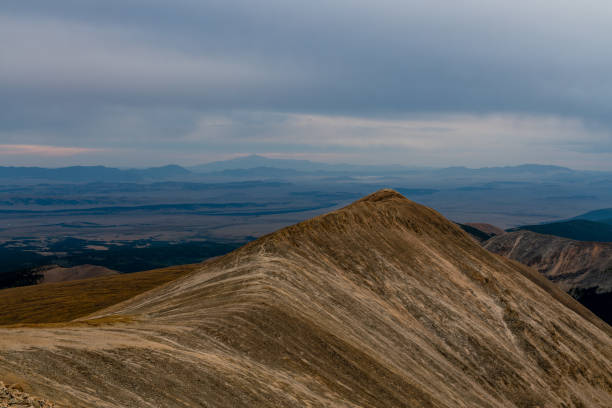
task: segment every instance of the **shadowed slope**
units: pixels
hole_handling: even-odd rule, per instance
[[[484,223],[467,223],[464,225],[467,225],[477,229],[491,236],[501,235],[505,233],[506,232],[502,229],[496,226],[490,224]]]
[[[552,235],[580,241],[593,242],[612,242],[612,225],[604,222],[598,222],[580,219],[543,224],[522,226],[509,231],[515,231],[526,230],[541,234]]]
[[[23,376],[37,394],[71,406],[251,407],[255,406],[414,407],[462,407],[609,406],[612,402],[612,342],[610,328],[535,272],[484,250],[459,229],[432,210],[409,201],[391,190],[382,190],[343,209],[270,234],[204,266],[201,270],[92,316],[99,318],[128,315],[135,319],[132,323],[96,328],[0,330],[0,371]]]
[[[590,307],[592,311],[609,323],[612,323],[612,313],[610,301],[612,297],[612,243],[596,242],[585,242],[527,231],[513,231],[490,239],[483,245],[486,249],[522,263],[535,269],[554,282],[562,289],[570,293],[577,299]]]

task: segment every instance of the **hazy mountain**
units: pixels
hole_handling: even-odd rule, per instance
[[[72,182],[95,181],[136,181],[140,178],[133,172],[126,171],[115,168],[111,168],[103,166],[70,166],[72,167],[56,168],[24,167],[0,167],[0,179],[15,181],[23,181],[32,180]]]
[[[246,156],[189,167],[189,170],[200,173],[211,173],[230,170],[261,168],[271,168],[304,172],[349,173],[353,173],[392,174],[396,172],[408,172],[416,170],[408,166],[390,165],[385,166],[371,165],[333,164],[306,160],[286,159],[274,159],[256,155]]]
[[[533,269],[486,251],[452,223],[430,209],[420,206],[389,190],[381,191],[342,209],[278,231],[208,263],[173,282],[64,326],[0,329],[0,372],[23,381],[33,394],[73,407],[305,407],[555,407],[568,406],[608,407],[612,405],[612,329]]]
[[[544,234],[553,235],[581,241],[612,242],[612,224],[601,222],[591,221],[584,219],[577,219],[568,221],[548,223],[535,225],[527,225],[512,229],[509,231],[526,230]]]
[[[515,177],[552,176],[573,174],[578,172],[568,168],[556,166],[533,164],[529,164],[514,166],[475,168],[459,167],[439,168],[419,167],[395,164],[387,165],[372,165],[332,164],[306,160],[284,159],[274,159],[256,155],[251,155],[232,159],[204,164],[190,167],[191,171],[202,173],[210,173],[228,170],[260,168],[290,169],[305,172],[350,172],[358,174],[388,175],[399,174],[414,174],[434,176],[471,177],[475,176],[490,177]]]
[[[213,172],[217,172],[226,170],[245,169],[261,167],[273,168],[281,168],[308,171],[316,171],[317,169],[326,168],[331,165],[323,163],[318,163],[306,160],[280,159],[273,159],[257,155],[249,155],[232,159],[220,161],[189,167],[191,171],[204,173]]]
[[[612,224],[612,208],[608,208],[604,209],[601,209],[589,212],[578,216],[573,219],[579,220],[587,220],[599,222],[603,222],[608,224]]]
[[[462,167],[450,167],[437,170],[442,174],[465,175],[482,175],[495,176],[518,175],[553,175],[575,173],[576,171],[569,168],[556,166],[536,164],[522,164],[524,165],[493,167],[472,168]]]
[[[280,169],[275,167],[254,167],[251,168],[227,169],[212,173],[211,174],[225,177],[244,178],[267,178],[265,179],[281,178],[291,176],[296,176],[303,173],[302,171],[288,168],[284,169]]]
[[[123,169],[101,166],[75,166],[59,168],[23,167],[0,167],[0,180],[6,183],[15,184],[19,182],[41,182],[45,181],[66,182],[138,182],[150,180],[162,180],[179,178],[191,174],[188,170],[176,165],[167,165],[169,166],[156,167],[144,169]]]
[[[571,294],[603,319],[612,325],[612,243],[582,242],[554,236],[538,234],[530,231],[515,231],[491,238],[484,244],[485,248],[495,253],[505,256],[534,268]]]
[[[145,179],[159,180],[179,178],[190,175],[192,173],[190,171],[180,166],[176,165],[167,165],[165,166],[148,168],[144,169],[139,169],[125,170],[138,175]]]

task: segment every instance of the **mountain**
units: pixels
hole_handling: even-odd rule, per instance
[[[202,173],[218,172],[228,170],[246,169],[262,167],[267,168],[275,168],[290,169],[304,171],[315,171],[321,167],[326,168],[331,165],[323,163],[318,163],[306,160],[284,159],[274,159],[256,155],[250,155],[222,161],[218,161],[190,167],[191,171]]]
[[[490,224],[484,223],[464,223],[466,224],[457,223],[458,226],[479,242],[483,243],[494,236],[503,234],[506,232],[500,228]]]
[[[565,175],[577,172],[569,168],[557,166],[536,164],[522,164],[524,165],[495,167],[470,168],[459,166],[440,169],[437,171],[442,174],[459,175],[486,175],[490,176],[519,175]]]
[[[534,270],[486,251],[455,225],[433,210],[410,201],[392,190],[382,190],[340,210],[277,231],[206,264],[176,280],[84,318],[62,324],[0,329],[0,378],[10,377],[30,393],[69,407],[448,407],[608,407],[612,405],[612,329]]]
[[[607,209],[602,209],[591,211],[573,218],[579,220],[587,220],[591,221],[607,223],[608,224],[612,224],[612,208],[605,208]]]
[[[279,168],[271,167],[252,167],[254,168],[240,169],[227,169],[209,174],[228,177],[241,178],[278,178],[297,175],[303,173],[301,171],[293,169],[282,169],[280,174],[279,172]]]
[[[0,316],[0,327],[5,326],[31,324],[49,324],[65,322],[86,316],[103,308],[111,306],[171,281],[201,267],[201,264],[190,264],[177,267],[169,267],[127,274],[110,274],[84,279],[56,282],[51,282],[0,290],[0,302],[2,309]]]
[[[368,174],[375,175],[412,174],[425,175],[429,177],[471,177],[500,178],[504,179],[508,177],[521,179],[532,177],[568,177],[568,175],[587,173],[573,170],[568,168],[556,166],[533,164],[527,164],[515,166],[475,168],[460,167],[434,168],[392,164],[388,165],[361,165],[341,163],[336,164],[292,159],[275,159],[257,155],[250,155],[226,160],[213,162],[190,167],[189,170],[198,173],[211,173],[229,170],[260,168],[290,169],[305,172],[318,172]]]
[[[35,181],[52,181],[73,182],[96,181],[105,181],[109,180],[118,181],[138,181],[137,175],[131,172],[127,172],[116,168],[111,168],[103,166],[70,166],[72,167],[54,168],[28,167],[0,167],[0,179],[16,181],[34,180]]]
[[[173,179],[188,176],[191,172],[177,165],[167,165],[169,166],[156,167],[144,169],[121,169],[102,166],[76,166],[57,168],[25,167],[0,167],[0,180],[5,180],[11,183],[28,181],[33,182],[51,181],[60,182],[135,182],[151,180],[158,180]]]
[[[278,170],[312,173],[320,172],[338,174],[336,173],[373,174],[389,174],[413,172],[416,169],[412,167],[395,165],[358,165],[342,163],[336,164],[317,162],[307,160],[285,159],[275,159],[257,155],[250,155],[222,161],[218,161],[190,167],[190,170],[197,173],[213,173],[231,170],[245,170],[259,168],[277,169],[277,177],[279,177]]]
[[[91,278],[104,276],[116,275],[120,273],[111,269],[101,266],[85,264],[67,268],[54,265],[47,266],[41,269],[39,273],[42,275],[41,283],[61,282]]]
[[[486,223],[467,223],[464,225],[467,225],[477,229],[484,233],[492,236],[501,235],[505,233],[506,232],[502,229],[496,226]]]
[[[526,230],[542,234],[552,235],[582,241],[612,242],[612,224],[582,219],[574,219],[574,220],[541,224],[521,226],[508,231]]]
[[[569,293],[608,323],[612,325],[612,243],[582,242],[550,235],[544,235],[528,231],[515,231],[491,238],[483,245],[486,249],[534,268]]]
[[[479,229],[469,225],[465,224],[457,223],[457,224],[461,229],[467,233],[474,239],[479,243],[483,243],[492,237],[493,235],[487,233]]]
[[[167,166],[156,167],[141,169],[137,169],[125,170],[126,172],[130,172],[140,176],[144,179],[159,180],[171,179],[185,177],[190,175],[192,173],[190,171],[180,166],[176,165],[165,165]]]

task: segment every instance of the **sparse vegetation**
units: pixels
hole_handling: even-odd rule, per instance
[[[0,246],[0,289],[37,284],[41,278],[40,268],[47,265],[55,265],[67,268],[87,264],[101,266],[124,273],[129,273],[166,267],[200,262],[208,258],[225,254],[241,246],[244,242],[227,242],[199,241],[175,243],[145,239],[120,244],[83,240],[70,237],[50,244],[48,250],[50,255],[42,256],[37,253],[40,249],[33,245],[16,248],[7,248]],[[108,250],[101,250],[89,249],[91,245],[107,246]]]
[[[174,284],[164,285],[121,303],[87,321],[0,329],[0,371],[25,379],[33,394],[70,407],[106,406],[111,407],[321,407],[325,406],[384,407],[523,407],[576,405],[611,407],[610,328],[536,271],[486,251],[454,225],[434,211],[410,201],[390,190],[382,190],[349,206],[269,234],[225,256],[207,263]],[[126,291],[126,284],[113,287],[101,286],[102,294],[80,294],[76,288],[65,294],[95,308],[95,296],[107,302],[111,290]],[[12,309],[21,303],[12,295]]]
[[[44,324],[66,322],[82,317],[130,298],[158,286],[178,278],[198,268],[201,264],[191,264],[128,274],[110,276],[66,282],[45,284],[6,289],[0,291],[0,325]]]

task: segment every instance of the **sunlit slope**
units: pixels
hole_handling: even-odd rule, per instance
[[[276,232],[207,264],[201,270],[91,316],[108,320],[129,316],[130,322],[108,326],[53,329],[13,329],[0,331],[0,380],[4,371],[23,377],[37,394],[69,406],[146,407],[325,407],[540,407],[580,406],[607,407],[612,405],[612,341],[610,328],[534,271],[485,251],[453,224],[432,210],[416,204],[389,190],[383,190],[340,210]]]
[[[66,322],[103,309],[178,278],[198,268],[201,264],[184,265],[128,274],[121,274],[63,282],[51,283],[0,290],[0,325],[33,324],[40,324]]]

